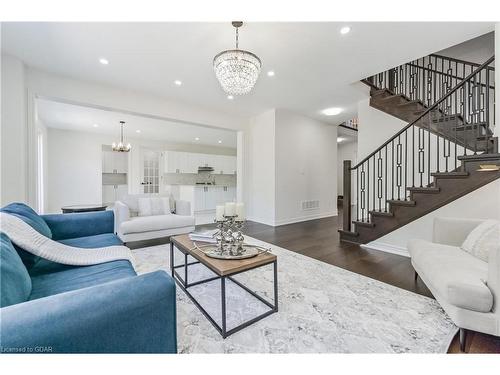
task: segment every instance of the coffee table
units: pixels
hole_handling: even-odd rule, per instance
[[[170,266],[172,276],[178,285],[224,338],[278,311],[278,291],[277,268],[277,259],[276,255],[268,253],[260,254],[252,258],[237,260],[226,260],[211,258],[195,247],[195,244],[190,239],[188,235],[171,236],[170,243]],[[227,321],[226,298],[226,281],[229,280],[266,305],[269,310],[228,330],[226,325]],[[274,297],[272,302],[267,300],[240,282],[234,279],[235,275],[268,265],[272,265],[274,275],[273,279]],[[189,291],[189,288],[201,284],[210,282],[220,279],[221,299],[221,309],[222,323],[220,326],[214,319]],[[215,275],[206,279],[189,282],[189,269],[194,265],[200,263],[212,271]],[[181,264],[175,265],[174,251],[177,249],[183,254],[184,262]],[[196,260],[190,262],[188,259],[189,255]],[[184,275],[179,274],[182,270]]]

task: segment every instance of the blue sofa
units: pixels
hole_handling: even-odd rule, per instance
[[[0,307],[0,353],[35,353],[44,352],[67,353],[177,353],[176,330],[175,283],[165,271],[159,271],[137,276],[131,264],[124,260],[83,267],[63,265],[39,258],[15,246],[4,233],[0,233]],[[21,203],[13,203],[0,210],[18,216],[38,231],[53,240],[73,246],[88,248],[123,244],[114,233],[114,219],[112,211],[73,214],[39,215],[29,207]]]

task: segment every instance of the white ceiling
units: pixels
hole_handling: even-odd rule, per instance
[[[125,140],[129,138],[161,141],[171,143],[196,144],[224,147],[236,148],[237,139],[236,132],[152,118],[87,107],[41,99],[36,101],[37,114],[40,120],[48,127],[61,129],[113,135],[118,137],[120,129],[119,121],[125,120],[124,133]],[[95,123],[99,127],[94,127]],[[140,133],[135,132],[140,129]]]
[[[463,22],[459,23],[319,23],[247,23],[240,29],[240,48],[247,49],[257,54],[263,62],[263,72],[252,93],[229,102],[217,81],[212,68],[212,58],[220,51],[234,47],[234,30],[229,23],[2,23],[2,50],[22,59],[30,66],[67,76],[153,93],[164,97],[234,114],[248,116],[255,115],[271,108],[284,108],[337,125],[355,113],[355,103],[366,95],[352,84],[369,75],[492,31],[494,23]],[[326,107],[343,107],[345,112],[337,116],[326,117],[319,112]],[[339,34],[340,28],[347,24],[351,25],[352,31],[346,35]],[[109,59],[109,66],[100,65],[97,60],[102,57]],[[267,70],[274,70],[276,74],[272,79],[266,75]],[[178,79],[184,83],[179,87],[172,83]]]

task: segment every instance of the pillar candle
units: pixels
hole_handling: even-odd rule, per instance
[[[217,205],[216,208],[216,220],[218,221],[222,221],[224,220],[225,206],[223,205]]]
[[[235,208],[235,212],[237,216],[236,221],[245,221],[245,208],[244,203],[240,203],[237,203]]]
[[[228,216],[234,216],[235,214],[235,208],[236,204],[233,202],[228,202],[226,203],[225,204],[225,215]]]

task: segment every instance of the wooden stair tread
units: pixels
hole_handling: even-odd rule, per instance
[[[467,155],[458,157],[458,160],[465,161],[491,161],[500,160],[500,154],[498,153],[489,153],[487,154]]]
[[[410,200],[388,200],[387,202],[392,205],[407,206],[414,206],[416,205],[416,201]]]
[[[372,222],[362,221],[353,221],[353,225],[354,224],[358,226],[369,227],[374,227],[375,225],[376,224]]]
[[[392,217],[395,215],[392,212],[388,211],[389,212],[374,210],[376,211],[369,211],[369,215],[370,214],[374,216],[381,216],[388,217]]]
[[[414,193],[426,193],[435,194],[440,192],[440,188],[438,187],[408,187],[407,190]]]
[[[431,176],[438,178],[466,178],[469,176],[469,172],[461,171],[453,171],[451,172],[439,172],[431,173]]]

